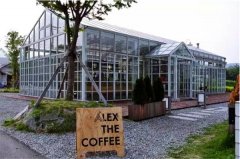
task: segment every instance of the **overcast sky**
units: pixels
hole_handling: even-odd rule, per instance
[[[240,24],[240,4],[239,0],[136,0],[139,2],[128,9],[124,9],[119,11],[115,10],[105,18],[105,22],[111,24],[147,33],[177,41],[190,42],[195,45],[198,41],[201,48],[227,58],[227,63],[235,63],[239,62],[239,49],[240,40],[239,38],[240,34],[239,30]],[[36,6],[36,0],[27,0],[21,1],[17,0],[5,1],[7,0],[1,2],[0,9],[0,48],[4,48],[7,32],[11,30],[16,30],[22,35],[27,35],[44,9],[41,5]]]

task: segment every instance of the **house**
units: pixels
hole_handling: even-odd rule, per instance
[[[91,21],[84,19],[81,24],[85,31],[79,33],[76,52],[80,58],[75,62],[76,68],[75,73],[74,92],[76,100],[98,100],[99,97],[86,74],[81,67],[79,60],[81,60],[87,67],[94,80],[105,98],[109,101],[122,100],[130,100],[132,97],[132,93],[136,79],[148,75],[152,81],[159,76],[163,81],[166,95],[170,96],[174,99],[189,98],[196,98],[198,93],[204,88],[207,94],[225,93],[225,88],[226,72],[225,68],[226,62],[226,58],[202,49],[197,45],[196,47],[191,45],[160,37],[112,25],[107,24],[97,21]],[[20,63],[20,93],[24,95],[35,96],[39,96],[47,84],[51,76],[59,64],[68,46],[66,40],[66,34],[64,31],[64,20],[48,10],[45,10],[35,24],[30,32],[21,48]],[[63,67],[60,71],[48,91],[45,97],[52,98],[56,98],[59,89],[67,67]],[[67,81],[65,81],[63,89],[61,93],[61,97],[65,97],[66,93]],[[66,61],[65,66],[68,66]]]
[[[11,69],[9,61],[7,57],[0,57],[0,88],[6,87],[10,85],[11,81],[12,75]]]

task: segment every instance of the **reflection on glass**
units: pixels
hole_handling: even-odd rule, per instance
[[[58,47],[57,45],[58,49],[59,54],[60,53],[64,53],[65,49],[64,45],[65,47],[65,34],[61,34],[63,35],[58,36]]]
[[[125,53],[126,53],[126,38],[127,37],[123,36],[116,35],[115,38],[115,48],[116,52]]]
[[[45,26],[45,12],[44,12],[40,19],[40,29],[43,29],[41,28]]]
[[[38,41],[39,39],[39,22],[38,22],[35,27],[35,41]]]
[[[149,51],[148,41],[144,40],[140,40],[139,42],[140,54],[141,55],[145,55],[150,52]]]
[[[128,38],[128,54],[138,55],[137,54],[138,44],[138,40],[133,38]]]
[[[57,34],[58,28],[58,17],[54,14],[52,14],[52,34],[55,35]]]
[[[87,30],[87,34],[86,32],[87,36],[87,47],[90,49],[99,49],[100,38],[99,37],[99,31],[91,30]]]
[[[51,23],[51,13],[47,11],[46,12],[46,26],[50,25]]]
[[[50,54],[50,39],[49,39],[45,41],[45,56],[49,56]]]
[[[101,35],[101,50],[109,51],[113,51],[114,49],[114,35],[111,33],[102,32]]]
[[[39,48],[39,56],[42,57],[44,56],[44,41],[42,41],[41,43],[40,41]]]

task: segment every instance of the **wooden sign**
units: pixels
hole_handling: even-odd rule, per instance
[[[124,145],[124,135],[122,119],[122,107],[115,107],[113,108],[77,108],[76,112],[77,126],[76,124],[77,146],[77,158],[85,158],[85,154],[88,152],[105,151],[117,151],[117,155],[122,158],[125,154]]]

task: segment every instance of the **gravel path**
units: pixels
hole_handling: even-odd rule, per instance
[[[209,126],[213,124],[221,122],[227,119],[227,104],[226,103],[220,104],[213,105],[207,108],[216,108],[219,110],[212,110],[211,115],[205,115],[204,118],[199,118],[195,121],[186,120],[178,119],[171,118],[167,116],[155,118],[140,122],[135,122],[127,120],[124,120],[125,139],[126,151],[126,158],[140,159],[145,158],[166,158],[166,151],[170,148],[179,146],[185,143],[185,139],[190,135],[200,133],[204,128]],[[75,133],[69,133],[57,135],[58,134],[43,134],[25,133],[16,131],[12,129],[0,126],[0,130],[4,131],[43,155],[49,158],[75,158]],[[18,112],[24,108],[28,102],[2,97],[0,95],[0,123],[6,118],[15,116]],[[202,108],[189,108],[187,109],[172,111],[172,115],[177,115],[180,113],[189,114],[193,115],[193,112],[199,112],[203,110]],[[116,156],[103,155],[101,158],[117,158]],[[96,156],[92,158],[100,158]]]

